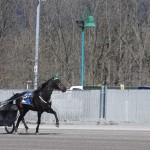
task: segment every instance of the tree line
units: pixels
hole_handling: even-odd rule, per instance
[[[150,4],[149,0],[48,0],[41,2],[40,25],[39,61],[39,70],[38,83],[39,85],[51,77],[54,73],[58,72],[62,80],[68,87],[80,84],[81,44],[81,29],[76,25],[76,20],[82,19],[85,8],[87,4],[90,4],[94,18],[96,28],[85,28],[85,85],[102,85],[117,86],[122,83],[126,86],[146,86],[150,85],[150,8]],[[37,0],[1,0],[0,3],[0,84],[0,88],[25,88],[28,81],[30,81],[30,88],[32,88],[34,79],[34,66],[35,44],[36,9],[37,4]]]

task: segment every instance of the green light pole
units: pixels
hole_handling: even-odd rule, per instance
[[[84,60],[85,62],[84,57],[85,59],[84,52],[84,28],[87,27],[95,27],[94,18],[93,18],[91,10],[90,5],[87,5],[84,10],[84,15],[82,19],[83,20],[80,20],[76,21],[76,22],[79,28],[80,27],[82,29],[81,38],[81,64],[80,79],[80,85],[83,86],[84,86]],[[86,23],[86,16],[87,10],[89,11],[90,15],[89,14],[88,19]]]

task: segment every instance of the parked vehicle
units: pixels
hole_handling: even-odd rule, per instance
[[[68,90],[83,90],[83,86],[73,86]]]

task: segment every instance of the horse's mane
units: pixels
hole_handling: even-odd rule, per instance
[[[34,91],[37,92],[46,87],[49,82],[53,79],[55,78],[53,77],[51,78],[42,84],[40,84],[42,85],[38,87],[37,90]]]

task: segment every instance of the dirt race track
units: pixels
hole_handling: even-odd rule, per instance
[[[58,129],[54,128],[41,128],[40,131],[39,136],[34,134],[35,130],[34,128],[30,128],[29,133],[26,134],[23,128],[19,130],[19,134],[6,134],[5,130],[1,126],[0,129],[0,150],[150,150],[150,131],[146,130],[118,130],[113,128],[111,131],[111,129],[87,128],[82,129],[80,128],[74,128],[76,129],[70,128],[62,128]]]

